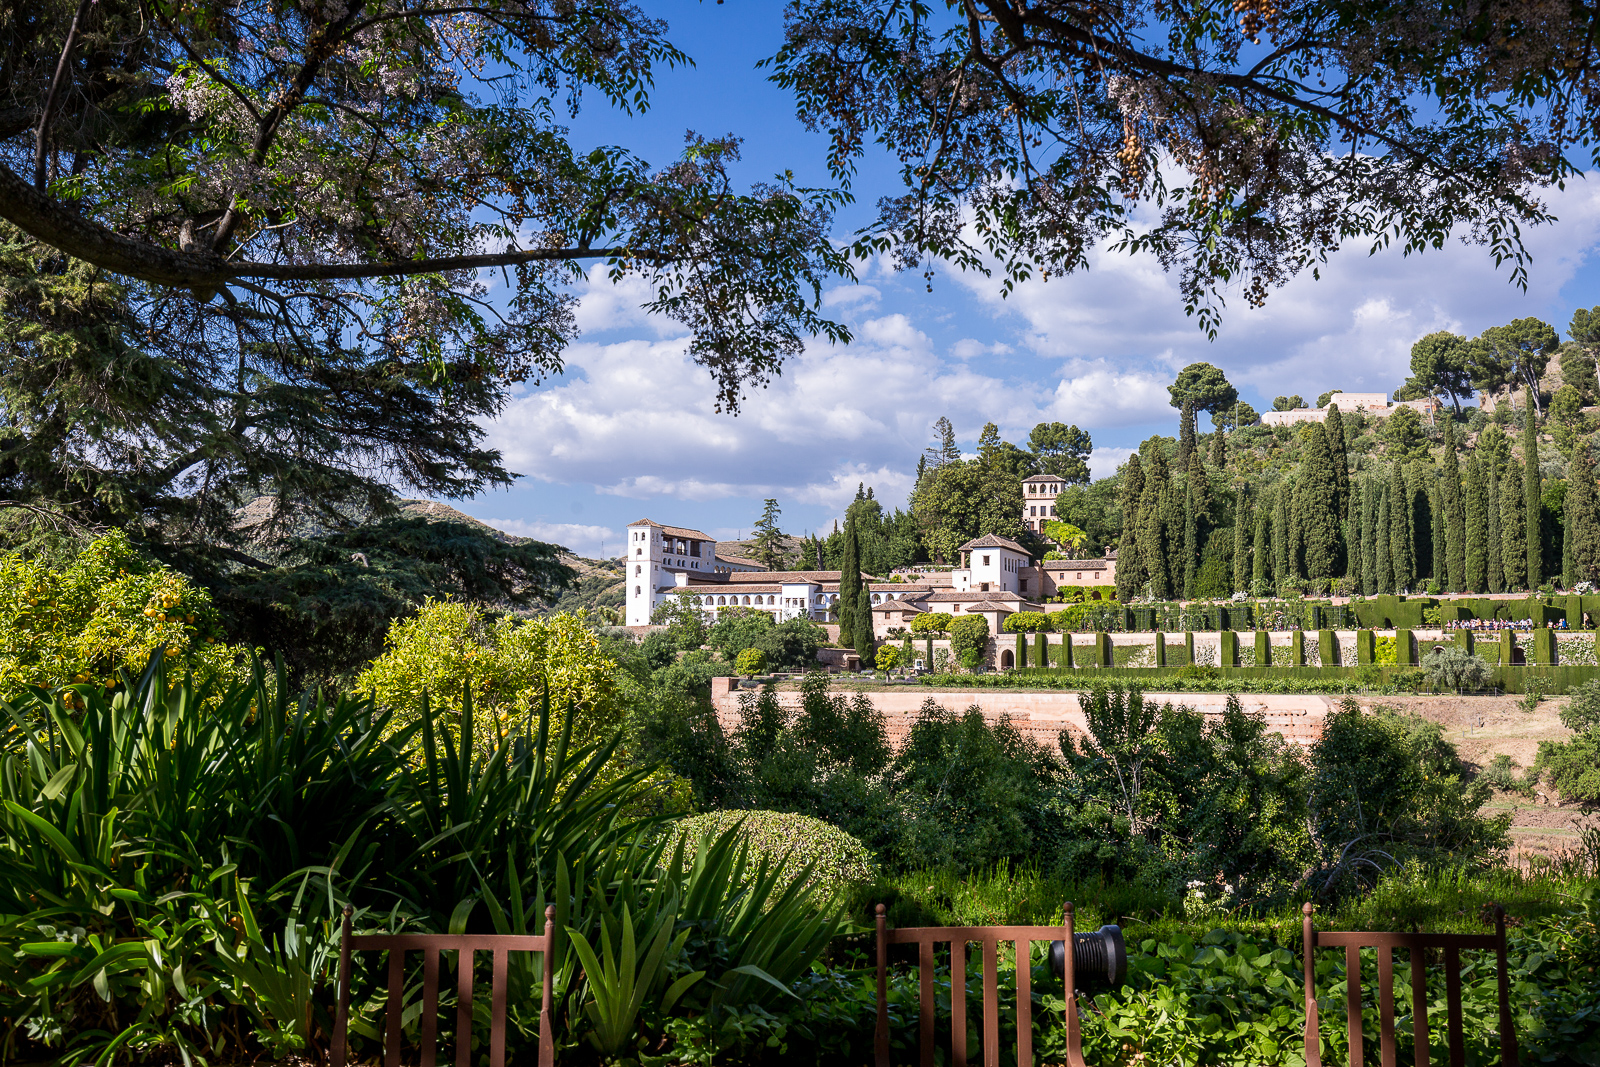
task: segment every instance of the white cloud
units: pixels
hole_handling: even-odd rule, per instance
[[[1559,293],[1600,238],[1600,187],[1578,180],[1548,195],[1557,224],[1523,230],[1532,259],[1527,293],[1511,284],[1509,268],[1497,268],[1485,247],[1449,241],[1444,248],[1406,257],[1396,247],[1368,256],[1366,246],[1352,245],[1334,254],[1317,279],[1307,270],[1270,294],[1264,307],[1252,308],[1237,294],[1231,294],[1214,344],[1185,313],[1176,277],[1163,272],[1152,256],[1093,250],[1088,271],[1023,282],[1003,301],[993,278],[958,274],[959,281],[1002,322],[1013,322],[1021,341],[1040,356],[1106,361],[1123,374],[1139,372],[1167,381],[1175,370],[1198,359],[1217,364],[1240,386],[1255,386],[1265,398],[1290,391],[1309,395],[1331,388],[1395,390],[1409,373],[1409,348],[1415,339],[1432,330],[1451,329],[1471,334],[1524,315],[1549,316],[1560,301]],[[1090,399],[1103,403],[1106,394],[1091,389]]]
[[[1088,462],[1092,478],[1096,480],[1114,475],[1118,467],[1126,461],[1137,449],[1124,447],[1095,447]]]
[[[621,550],[624,538],[617,531],[605,526],[498,518],[485,518],[480,521],[506,533],[560,545],[585,558],[603,558],[602,551],[615,555]]]

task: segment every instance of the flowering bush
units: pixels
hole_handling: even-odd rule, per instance
[[[464,689],[470,688],[476,711],[492,713],[502,725],[538,704],[548,686],[552,714],[560,718],[571,709],[575,715],[573,734],[576,740],[597,740],[620,724],[623,711],[615,680],[615,663],[603,650],[581,616],[565,614],[522,620],[506,615],[490,621],[479,608],[457,602],[429,600],[415,617],[395,622],[386,637],[386,650],[357,678],[357,690],[373,695],[381,705],[397,709],[397,719],[404,722],[421,712],[425,696],[433,708],[461,714]],[[492,745],[494,730],[480,729],[477,736]]]
[[[139,673],[155,650],[165,647],[173,682],[186,674],[232,681],[246,676],[239,649],[223,642],[217,614],[208,592],[179,573],[138,553],[120,530],[92,541],[65,569],[15,556],[0,561],[0,690],[11,693],[31,684],[48,688],[93,682],[111,686],[119,669]]]
[[[767,658],[765,652],[758,648],[750,647],[738,653],[735,663],[735,669],[740,676],[749,677],[764,672],[767,668]]]

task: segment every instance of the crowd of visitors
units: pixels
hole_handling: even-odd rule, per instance
[[[1526,631],[1534,628],[1532,619],[1526,618],[1521,619],[1478,619],[1452,620],[1442,628],[1449,631],[1465,630],[1478,631],[1498,631],[1505,630]],[[1570,629],[1565,618],[1546,623],[1547,628],[1565,630]]]

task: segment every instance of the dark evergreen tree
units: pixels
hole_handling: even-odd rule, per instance
[[[1233,576],[1232,588],[1236,592],[1249,592],[1250,578],[1250,564],[1247,509],[1248,499],[1246,490],[1242,484],[1236,491],[1234,513]]]
[[[1145,486],[1145,480],[1141,458],[1137,452],[1130,456],[1123,468],[1118,500],[1122,518],[1121,527],[1123,532],[1119,547],[1117,566],[1117,595],[1120,602],[1125,604],[1142,593],[1147,580],[1139,539],[1141,502]]]
[[[1564,503],[1565,523],[1571,545],[1572,569],[1566,575],[1569,587],[1580,581],[1593,583],[1600,580],[1600,507],[1597,503],[1594,465],[1590,457],[1589,440],[1583,439],[1575,443],[1568,475],[1568,485]]]
[[[1177,476],[1182,472],[1174,471],[1168,476],[1162,508],[1162,519],[1164,543],[1167,549],[1167,570],[1169,585],[1169,597],[1182,597],[1182,585],[1187,568],[1185,561],[1187,495],[1184,482]]]
[[[1387,495],[1389,500],[1388,545],[1390,558],[1388,568],[1395,593],[1409,589],[1414,579],[1413,548],[1409,494],[1406,488],[1401,464],[1397,462],[1391,466]]]
[[[1486,547],[1486,585],[1489,593],[1501,593],[1506,588],[1502,552],[1502,522],[1500,498],[1501,478],[1494,463],[1486,463],[1487,478],[1486,497],[1487,526]]]
[[[1478,593],[1487,592],[1488,538],[1487,492],[1483,477],[1482,466],[1475,455],[1469,455],[1465,470],[1463,502],[1465,537],[1465,582],[1467,591]]]
[[[1191,458],[1197,450],[1196,421],[1194,405],[1191,399],[1184,399],[1181,410],[1180,429],[1176,459],[1178,468],[1187,470]]]
[[[1257,500],[1255,508],[1255,521],[1252,563],[1252,587],[1250,591],[1252,595],[1269,582],[1272,571],[1270,541],[1271,520],[1270,501]]]
[[[1348,444],[1342,414],[1336,406],[1330,403],[1327,409],[1327,415],[1324,426],[1338,491],[1338,507],[1341,513],[1347,512],[1350,495],[1350,486]]]
[[[1525,584],[1529,590],[1537,589],[1543,581],[1542,538],[1542,482],[1538,451],[1535,411],[1531,388],[1524,388],[1523,472],[1524,476],[1523,492],[1525,509],[1524,529],[1525,541]]]
[[[1440,503],[1440,494],[1438,478],[1434,477],[1429,492],[1430,530],[1430,538],[1432,549],[1432,576],[1440,592],[1447,589],[1448,572],[1446,558],[1446,538],[1444,528],[1444,513]]]
[[[1513,459],[1506,464],[1506,475],[1500,491],[1501,552],[1505,591],[1525,590],[1527,553],[1524,527],[1525,517],[1522,464]]]
[[[1227,457],[1226,434],[1219,428],[1211,435],[1210,456],[1210,462],[1219,470],[1225,470]]]
[[[840,586],[836,617],[840,629],[839,638],[841,646],[860,651],[855,630],[858,619],[857,609],[862,590],[859,545],[856,518],[853,511],[847,511],[847,518],[843,533],[843,551],[840,569]]]
[[[1291,578],[1300,579],[1305,578],[1303,550],[1304,542],[1302,529],[1300,524],[1301,510],[1296,504],[1299,486],[1296,484],[1286,490],[1288,501],[1287,567]]]
[[[1184,576],[1184,598],[1189,599],[1196,595],[1194,585],[1201,563],[1201,551],[1210,534],[1209,519],[1211,512],[1210,483],[1201,454],[1197,449],[1190,454],[1186,483],[1187,500],[1185,509]]]
[[[1427,459],[1413,459],[1406,467],[1406,485],[1410,503],[1410,518],[1412,530],[1412,568],[1416,585],[1421,589],[1422,579],[1432,577],[1433,545],[1432,527],[1433,519],[1431,488],[1435,479],[1435,469]]]
[[[1379,591],[1378,560],[1380,552],[1378,535],[1381,485],[1377,478],[1369,478],[1364,481],[1362,489],[1363,503],[1363,539],[1361,548],[1363,560],[1363,593],[1369,596],[1376,595]]]
[[[1273,506],[1272,543],[1273,581],[1275,585],[1280,586],[1291,577],[1290,562],[1290,541],[1289,518],[1290,486],[1286,481],[1278,485],[1274,494]]]
[[[1296,480],[1295,500],[1305,578],[1330,583],[1339,572],[1339,489],[1333,459],[1324,426],[1313,422],[1304,432],[1304,446],[1299,474]]]
[[[1353,483],[1347,500],[1347,519],[1345,524],[1346,562],[1346,577],[1353,591],[1360,592],[1363,588],[1363,566],[1365,542],[1365,526],[1363,522],[1363,500],[1364,494],[1360,485]]]
[[[1557,574],[1556,585],[1569,589],[1575,582],[1574,575],[1576,571],[1574,555],[1575,545],[1576,524],[1572,520],[1573,513],[1568,509],[1572,502],[1569,484],[1563,498],[1563,505],[1560,525],[1561,537],[1560,569]]]
[[[1391,594],[1396,592],[1390,543],[1392,520],[1389,494],[1387,485],[1382,485],[1378,488],[1377,539],[1378,544],[1377,559],[1377,592],[1381,594]]]
[[[1149,595],[1157,599],[1169,599],[1172,593],[1164,512],[1168,495],[1166,464],[1163,451],[1158,448],[1152,450],[1150,468],[1144,480],[1136,529],[1138,555]]]
[[[1465,563],[1466,555],[1464,515],[1462,501],[1462,482],[1453,419],[1447,416],[1442,420],[1444,444],[1442,456],[1438,499],[1444,514],[1447,583],[1442,587],[1451,592],[1463,592],[1467,589]]]

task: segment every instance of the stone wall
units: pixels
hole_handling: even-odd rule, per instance
[[[972,691],[943,691],[916,685],[863,690],[876,709],[886,716],[891,744],[900,746],[925,701],[930,699],[951,710],[963,711],[976,705],[991,722],[1007,717],[1020,732],[1054,751],[1060,731],[1065,729],[1080,737],[1086,730],[1086,723],[1076,691],[1021,692],[1002,690]],[[1314,695],[1266,695],[1243,694],[1239,698],[1247,710],[1264,714],[1269,728],[1295,744],[1309,745],[1319,737],[1325,717],[1336,708],[1333,698]],[[724,730],[738,724],[741,694],[756,691],[739,689],[736,678],[712,679],[712,700]],[[1209,716],[1221,716],[1227,697],[1220,694],[1172,694],[1148,693],[1145,700],[1187,705]],[[801,694],[794,690],[778,692],[780,704],[798,708]]]

